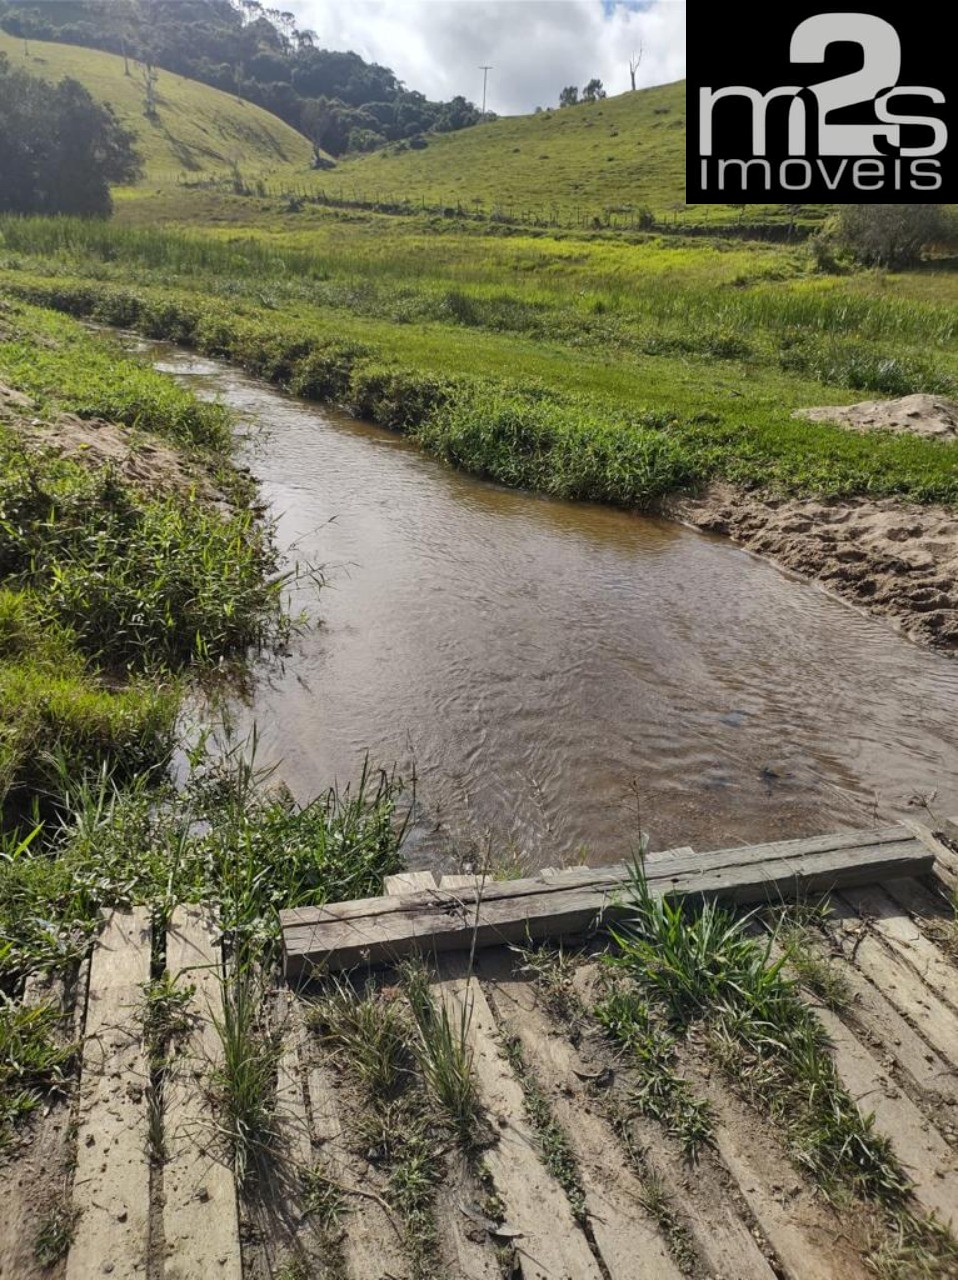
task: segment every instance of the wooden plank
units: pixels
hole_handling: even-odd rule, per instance
[[[908,911],[920,912],[929,897],[921,887],[906,882],[894,887],[898,902],[878,886],[843,889],[843,895],[878,934],[890,949],[908,963],[938,997],[958,1011],[958,971],[934,942],[923,933]],[[938,904],[936,914],[943,915],[944,904]],[[909,908],[902,903],[911,903]]]
[[[169,1084],[165,1120],[166,1161],[163,1177],[164,1199],[163,1222],[167,1251],[164,1280],[241,1280],[238,1216],[235,1180],[215,1124],[209,1099],[212,1074],[222,1061],[222,1046],[213,1020],[222,1020],[223,998],[220,949],[212,941],[210,926],[199,908],[176,907],[167,934],[167,967],[171,976],[182,985],[196,987],[190,1008],[195,1018],[193,1030]]]
[[[629,909],[618,900],[622,887],[609,877],[582,887],[526,881],[488,885],[481,894],[463,887],[456,895],[437,891],[282,913],[287,978],[307,977],[311,967],[348,968],[364,963],[391,963],[416,951],[440,953],[474,945],[485,946],[583,933]],[[830,891],[929,871],[934,857],[914,836],[904,840],[855,849],[850,860],[848,846],[840,850],[784,855],[769,863],[745,859],[741,865],[709,865],[707,854],[697,858],[677,857],[649,870],[647,882],[652,893],[717,898],[739,903],[752,903]]]
[[[441,877],[439,884],[440,891],[445,892],[467,888],[477,890],[492,882],[492,877],[473,874],[446,874]]]
[[[474,1198],[467,1193],[476,1191],[470,1183],[467,1167],[463,1163],[456,1186],[448,1178],[437,1190],[436,1203],[440,1242],[447,1265],[454,1263],[456,1276],[463,1280],[498,1280],[501,1271],[497,1265],[494,1251],[484,1240],[473,1238],[458,1202],[468,1187],[465,1199]],[[457,884],[449,885],[444,882],[464,880],[471,886],[477,885],[479,877],[471,876],[445,876],[443,880],[445,887],[454,889],[462,886]],[[402,877],[385,877],[384,883],[387,893],[397,894],[403,890],[397,883]],[[420,881],[418,888],[435,888],[436,883],[431,873],[417,873]]]
[[[874,1053],[882,1055],[883,1066],[894,1062],[902,1076],[910,1081],[912,1090],[937,1115],[947,1114],[952,1127],[958,1127],[958,1071],[916,1031],[883,991],[873,984],[865,974],[844,956],[829,956],[828,960],[836,975],[846,985],[850,998],[847,1006],[841,1010],[842,1021],[853,1023],[856,1031]],[[829,953],[813,942],[814,949],[824,957]],[[887,980],[887,968],[882,971]],[[875,947],[881,946],[872,938]]]
[[[548,1097],[554,1113],[576,1155],[590,1229],[610,1280],[679,1280],[682,1273],[670,1256],[666,1245],[643,1206],[644,1189],[626,1163],[619,1143],[609,1124],[591,1109],[578,1070],[582,1065],[570,1042],[554,1029],[538,1007],[534,986],[513,977],[511,959],[506,953],[494,952],[491,964],[484,963],[484,976],[495,983],[495,1006],[512,1033],[519,1038],[526,1059]]]
[[[576,1226],[565,1194],[537,1156],[534,1134],[524,1116],[524,1101],[521,1086],[498,1048],[498,1025],[480,985],[468,968],[468,955],[461,953],[443,957],[439,964],[441,997],[449,1002],[454,1020],[465,1014],[481,1102],[490,1117],[498,1140],[485,1152],[485,1164],[506,1209],[508,1224],[520,1233],[512,1242],[521,1258],[522,1276],[563,1280],[602,1280],[601,1272],[582,1231]]]
[[[678,846],[670,849],[651,851],[645,855],[644,862],[645,867],[680,857],[694,856],[695,852],[692,846]]]
[[[328,1072],[320,1065],[314,1064],[309,1070],[307,1080],[314,1134],[318,1147],[319,1162],[325,1174],[344,1194],[347,1211],[342,1217],[342,1255],[348,1280],[381,1280],[386,1275],[398,1280],[409,1280],[411,1272],[402,1244],[400,1227],[395,1217],[387,1211],[374,1183],[370,1186],[369,1169],[352,1156],[347,1144],[335,1088]]]
[[[617,869],[593,869],[586,884],[572,886],[562,882],[545,884],[540,881],[489,882],[475,891],[464,887],[453,893],[431,890],[394,897],[381,897],[281,911],[281,922],[288,937],[326,923],[371,929],[390,929],[390,918],[422,910],[439,912],[453,919],[466,920],[479,897],[487,908],[501,903],[520,911],[531,903],[536,907],[568,900],[562,896],[579,889],[584,894],[593,894],[597,905],[614,900],[624,887]],[[652,892],[683,893],[707,892],[756,884],[773,891],[778,879],[790,884],[797,877],[817,872],[843,879],[843,883],[873,883],[877,875],[885,878],[913,874],[912,868],[929,869],[933,857],[914,836],[901,842],[853,851],[858,855],[847,861],[845,851],[819,853],[755,864],[745,856],[739,864],[714,866],[708,860],[678,858],[648,872],[647,882]]]
[[[275,1120],[279,1137],[270,1173],[244,1205],[251,1229],[245,1236],[244,1274],[255,1276],[277,1276],[285,1273],[323,1276],[327,1245],[311,1216],[306,1212],[304,1175],[313,1168],[313,1153],[302,1063],[306,1034],[300,1003],[287,988],[274,992],[273,1007],[276,1027],[282,1036],[282,1050],[277,1067]]]
[[[383,882],[385,892],[387,896],[396,896],[435,888],[435,880],[431,872],[425,871],[408,871],[385,876]]]
[[[662,864],[647,868],[647,880],[656,882],[693,875],[716,872],[722,869],[769,865],[814,854],[845,851],[847,864],[854,864],[863,853],[869,854],[890,846],[906,846],[916,850],[920,843],[913,834],[900,826],[835,835],[699,853],[678,851]],[[416,895],[397,897],[384,895],[323,906],[287,909],[280,912],[282,927],[311,926],[328,918],[342,920],[395,914],[406,910]],[[538,877],[506,881],[483,881],[483,897],[490,900],[518,898],[562,891],[569,886],[558,882],[545,883]],[[574,868],[582,885],[610,891],[618,890],[630,880],[632,864],[616,864],[594,868]],[[442,895],[429,888],[422,896],[422,901],[432,903],[444,901]],[[451,907],[468,894],[460,894],[446,905]]]
[[[82,1280],[109,1272],[117,1280],[146,1274],[149,1240],[150,1176],[147,1093],[149,1066],[143,1035],[144,984],[149,983],[151,957],[149,912],[140,906],[129,913],[113,911],[96,942],[92,956],[79,1096],[76,1170],[74,1177],[74,1206],[79,1215],[66,1266],[66,1280]]]
[[[958,854],[941,840],[930,827],[916,819],[906,818],[902,823],[935,854],[934,874],[952,890],[958,889]],[[946,820],[940,826],[947,826],[950,820]],[[951,838],[958,839],[958,834]],[[954,829],[958,833],[958,826]],[[948,834],[944,830],[942,834]]]
[[[849,1238],[839,1212],[828,1204],[797,1174],[780,1143],[764,1124],[757,1124],[749,1108],[719,1081],[717,1073],[706,1073],[699,1064],[680,1054],[683,1071],[713,1108],[716,1148],[777,1259],[777,1273],[789,1280],[867,1280],[872,1273],[865,1267],[859,1252]]]
[[[924,983],[907,962],[897,955],[868,927],[855,910],[841,895],[836,895],[831,901],[831,919],[836,928],[836,936],[846,958],[872,983],[903,1017],[949,1063],[958,1065],[958,1016]]]
[[[835,1014],[819,1007],[816,1012],[831,1040],[837,1069],[843,1085],[865,1115],[873,1113],[877,1130],[889,1139],[900,1162],[912,1180],[915,1197],[927,1212],[936,1213],[944,1224],[949,1225],[958,1219],[958,1155],[908,1097],[900,1092],[877,1061]]]

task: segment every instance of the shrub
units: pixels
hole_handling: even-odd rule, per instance
[[[844,252],[861,265],[898,270],[918,264],[925,250],[946,234],[944,210],[938,205],[876,205],[846,206],[828,222],[817,240],[819,260],[826,260],[830,245]]]

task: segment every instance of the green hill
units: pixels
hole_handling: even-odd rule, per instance
[[[429,135],[423,150],[396,147],[344,160],[332,174],[316,174],[315,185],[333,195],[353,199],[481,208],[487,212],[499,210],[508,217],[542,217],[588,224],[592,218],[618,214],[626,220],[643,208],[651,211],[657,222],[699,223],[736,222],[741,213],[728,205],[685,208],[685,153],[686,126],[685,81],[522,117],[506,117],[451,135]],[[744,215],[748,221],[791,217],[783,205],[752,206]],[[817,220],[823,209],[809,209],[806,216]]]
[[[423,150],[389,148],[383,151],[344,160],[327,180],[329,188],[339,184],[366,193],[369,198],[422,200],[430,204],[499,205],[506,211],[579,205],[590,210],[646,204],[660,215],[684,199],[685,84],[680,82],[573,107],[545,111],[529,116],[502,118],[453,135],[430,135]]]
[[[0,31],[0,53],[5,53],[12,64],[53,82],[67,75],[82,83],[97,100],[111,103],[121,123],[136,133],[147,180],[153,187],[226,174],[236,165],[245,177],[309,169],[313,149],[306,138],[267,111],[223,92],[162,70],[156,84],[157,117],[151,122],[144,113],[145,92],[137,64],[130,62],[130,76],[125,75],[122,57],[64,44],[30,41],[28,54],[22,41]]]

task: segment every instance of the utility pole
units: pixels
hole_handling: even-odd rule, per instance
[[[487,79],[489,71],[495,69],[490,65],[483,65],[478,68],[483,71],[483,92],[481,118],[484,121],[486,113],[486,101]]]

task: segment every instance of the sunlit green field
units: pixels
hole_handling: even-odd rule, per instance
[[[227,355],[263,376],[401,428],[450,461],[504,481],[570,497],[587,497],[640,507],[718,477],[797,492],[899,493],[915,499],[952,501],[958,493],[954,446],[923,440],[855,435],[791,418],[794,408],[925,390],[948,395],[958,388],[958,321],[950,272],[903,278],[820,275],[804,249],[653,237],[640,243],[435,231],[429,220],[325,217],[297,233],[274,228],[153,230],[58,220],[8,220],[0,225],[0,284],[27,297]]]

